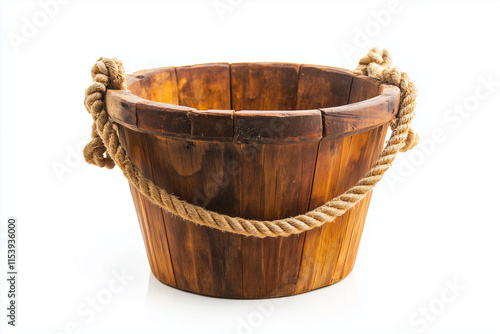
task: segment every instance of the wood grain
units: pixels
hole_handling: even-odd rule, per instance
[[[237,63],[231,65],[231,97],[232,109],[237,110],[294,110],[296,105],[296,100],[298,81],[299,65],[295,64],[279,63]]]
[[[145,100],[137,102],[137,126],[140,131],[146,133],[155,132],[159,132],[163,134],[173,136],[188,137],[191,132],[190,114],[196,109],[180,106]]]
[[[347,104],[351,87],[353,76],[352,72],[341,69],[329,67],[312,65],[301,65],[300,70],[297,97],[296,109],[312,109],[338,106]]]
[[[134,201],[145,243],[148,257],[153,274],[161,281],[172,286],[176,286],[175,274],[172,265],[169,245],[165,229],[163,225],[163,212],[160,208],[153,204],[146,198],[131,184],[129,184]],[[132,160],[141,170],[147,177],[155,181],[151,166],[151,161],[145,135],[131,130],[124,127],[119,127],[120,140],[125,147]]]
[[[173,104],[178,104],[177,80],[175,67],[164,67],[136,72],[128,77],[127,78],[128,88],[133,94],[145,99],[157,102],[163,102]]]
[[[276,63],[242,64],[210,64],[142,71],[127,77],[135,97],[119,91],[109,92],[107,106],[110,116],[120,124],[120,140],[133,160],[145,174],[161,187],[187,201],[224,214],[257,219],[274,219],[292,216],[311,210],[345,191],[359,180],[380,154],[389,124],[397,112],[400,91],[395,87],[339,69],[318,66]],[[154,206],[131,185],[131,190],[152,272],[162,282],[181,289],[206,295],[233,298],[262,298],[293,295],[335,283],[347,276],[353,268],[365,221],[371,194],[333,223],[294,236],[261,239],[222,232],[185,221]]]
[[[234,141],[244,143],[271,143],[278,144],[290,142],[318,142],[322,137],[322,114],[320,110],[310,110],[283,112],[284,111],[252,111],[243,110],[234,113]]]
[[[213,110],[203,111],[193,110],[191,113],[191,138],[198,139],[225,141],[232,141],[233,137],[234,110]]]
[[[128,92],[122,91],[118,91],[108,90],[106,94],[106,109],[110,117],[117,123],[125,126],[130,129],[137,130],[137,103],[142,100],[142,99]]]
[[[395,110],[391,109],[392,97],[385,95],[381,95],[374,98],[360,102],[337,107],[319,109],[323,112],[324,118],[324,137],[328,139],[333,139],[362,133],[381,126],[393,119]]]
[[[207,64],[190,66],[178,67],[176,69],[179,104],[200,110],[219,109],[223,109],[227,110],[231,109],[230,80],[230,73],[229,64],[223,63],[218,64]]]

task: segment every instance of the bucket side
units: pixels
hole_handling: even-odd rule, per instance
[[[266,144],[242,144],[194,141],[183,138],[169,138],[148,135],[121,128],[122,142],[140,168],[160,186],[184,199],[212,210],[230,215],[261,219],[272,219],[296,215],[317,207],[354,184],[368,169],[381,151],[387,129],[386,125],[368,132],[341,139],[327,140],[320,143],[306,143],[282,145]],[[370,196],[333,223],[298,235],[261,239],[228,233],[187,222],[164,211],[152,204],[131,185],[131,190],[139,218],[152,271],[159,280],[171,286],[201,294],[234,298],[259,298],[290,295],[307,291],[331,284],[343,278],[352,270],[369,202]]]
[[[294,143],[284,145],[268,144],[243,144],[201,141],[143,134],[119,127],[126,149],[145,174],[166,190],[190,202],[221,213],[255,219],[272,219],[291,216],[307,211],[313,182],[318,142]],[[282,286],[289,284],[289,277],[297,277],[300,264],[302,235],[285,238],[271,238],[261,239],[228,233],[191,223],[165,212],[153,205],[132,186],[132,192],[143,231],[153,274],[163,282],[181,289],[208,295],[238,298],[254,298],[282,292]]]
[[[215,113],[190,110],[185,114],[170,113],[157,103],[142,102],[136,103],[136,111],[135,125],[127,118],[119,125],[120,139],[133,162],[152,180],[159,186],[187,201],[221,213],[255,219],[276,219],[299,214],[315,208],[354,185],[371,166],[381,152],[388,127],[387,117],[362,131],[352,131],[368,115],[370,103],[363,102],[353,110],[328,108],[305,116],[320,120],[323,126],[304,126],[298,114],[288,124],[288,130],[303,130],[304,143],[284,133],[279,133],[271,139],[263,137],[259,138],[246,128],[251,124],[258,128],[266,117],[287,118],[287,113],[255,111],[227,112],[218,116],[217,122],[206,125]],[[164,211],[150,202],[131,185],[131,190],[143,235],[152,272],[160,281],[177,288],[205,295],[234,298],[263,298],[291,295],[308,291],[339,281],[352,271],[371,195],[333,223],[298,235],[261,239],[228,233],[187,222]],[[368,85],[361,85],[334,103],[345,104],[363,101],[366,96],[383,92],[363,92]],[[340,119],[349,136],[339,137],[322,130],[338,128]],[[164,124],[143,121],[144,116],[156,113],[159,117],[171,117]],[[164,102],[175,104],[187,98],[180,89],[175,96]],[[317,94],[317,89],[303,89],[299,101],[307,101],[307,94]],[[229,132],[221,128],[205,137],[207,129],[214,129],[222,124],[230,128]],[[194,128],[204,132],[200,141],[194,134]],[[354,88],[358,78],[348,82]],[[147,131],[146,125],[160,130]],[[389,109],[395,106],[388,103],[383,106]]]

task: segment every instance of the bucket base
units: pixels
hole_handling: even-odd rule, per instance
[[[301,234],[284,237],[259,239],[224,232],[180,220],[174,222],[167,228],[160,226],[150,219],[153,211],[158,210],[157,214],[162,215],[161,209],[149,203],[132,185],[132,192],[136,201],[148,207],[146,211],[138,209],[139,217],[152,273],[160,282],[178,289],[208,296],[237,299],[254,299],[290,296],[310,291],[339,282],[352,272],[354,265],[370,200],[371,194],[358,205],[334,222]]]
[[[186,292],[192,293],[208,297],[228,299],[264,299],[284,297],[297,295],[305,293],[311,291],[327,287],[335,284],[343,280],[352,273],[353,267],[348,272],[337,280],[322,286],[315,287],[314,289],[305,291],[297,291],[294,293],[278,295],[273,295],[257,297],[241,297],[229,296],[213,294],[208,294],[200,292],[180,288],[176,286],[163,281],[152,272],[153,276],[161,283],[172,288]]]

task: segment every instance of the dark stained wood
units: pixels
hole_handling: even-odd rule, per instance
[[[207,139],[223,141],[232,141],[233,137],[233,117],[234,111],[230,110],[213,110],[203,111],[193,110],[191,113],[191,138],[196,139]]]
[[[301,262],[300,272],[298,276],[297,290],[299,293],[309,291],[316,287],[315,281],[317,276],[322,270],[325,265],[331,265],[335,263],[338,247],[334,249],[329,249],[329,244],[322,241],[323,235],[328,235],[333,243],[338,243],[342,237],[344,226],[338,218],[336,222],[304,233],[304,239],[302,247]],[[348,153],[348,145],[350,142],[350,138],[342,138],[335,140],[321,141],[318,148],[313,185],[310,195],[310,199],[308,210],[311,210],[323,204],[335,196],[337,192],[336,184],[341,176],[340,170],[344,167],[343,159]]]
[[[128,77],[131,92],[155,101],[138,98],[132,103],[121,103],[132,99],[123,92],[109,92],[108,112],[120,125],[120,140],[135,163],[154,182],[182,199],[228,215],[259,219],[273,219],[291,216],[311,210],[345,191],[359,180],[375,161],[382,149],[389,122],[394,118],[399,102],[399,90],[395,87],[339,69],[307,65],[278,64],[215,64],[159,69],[137,72]],[[181,289],[207,295],[234,298],[261,298],[291,295],[312,290],[341,280],[352,271],[357,253],[371,194],[335,222],[301,234],[288,237],[258,239],[219,231],[187,222],[156,207],[131,186],[132,193],[152,272],[162,282]],[[127,117],[135,109],[137,119]]]
[[[175,274],[172,266],[169,245],[165,229],[162,223],[163,219],[163,212],[160,208],[153,204],[146,198],[130,183],[131,190],[145,243],[148,257],[153,274],[161,281],[172,286],[176,286]],[[154,180],[150,163],[151,162],[145,135],[131,130],[124,127],[119,127],[120,141],[125,147],[132,160],[148,178]]]
[[[379,95],[379,91],[380,81],[369,77],[361,76],[354,76],[352,81],[350,94],[349,95],[349,102],[350,104],[370,99]]]
[[[230,80],[230,73],[229,64],[223,63],[218,64],[208,64],[180,67],[176,67],[178,93],[179,97],[179,104],[200,110],[219,109],[223,109],[227,110],[231,109]]]
[[[299,64],[275,63],[237,63],[231,65],[231,97],[232,109],[237,110],[294,110],[296,106],[296,99],[298,83]]]
[[[395,116],[399,102],[399,87],[388,85],[378,85],[379,82],[371,78],[355,78],[352,85],[357,89],[350,93],[349,105],[320,109],[324,115],[324,137],[331,139],[348,136],[364,132],[381,126],[392,120]],[[369,99],[363,99],[363,96],[369,96]]]
[[[190,137],[194,139],[227,141],[272,143],[297,142],[307,140],[316,140],[318,123],[318,118],[306,116],[317,114],[317,110],[266,110],[267,106],[272,106],[270,94],[263,93],[261,101],[254,97],[250,98],[248,93],[238,97],[233,88],[233,95],[239,102],[233,103],[240,107],[242,102],[248,102],[254,110],[237,110],[235,117],[232,110],[199,111],[194,108],[178,106],[179,100],[175,83],[177,70],[183,77],[201,76],[196,84],[187,85],[180,94],[184,100],[193,99],[188,88],[198,89],[197,97],[202,103],[213,105],[228,105],[228,64],[216,64],[214,70],[210,70],[210,65],[197,65],[176,70],[170,67],[139,72],[128,76],[134,89],[130,90],[141,96],[152,97],[165,103],[144,99],[126,92],[112,90],[108,91],[106,101],[110,116],[118,123],[135,130],[139,128],[141,132],[159,135]],[[337,103],[344,105],[320,108],[322,115],[323,137],[330,139],[345,137],[373,129],[391,120],[399,103],[399,88],[389,85],[380,85],[378,81],[368,77],[354,76],[349,71],[308,65],[302,65],[301,76],[297,101],[297,109],[305,105],[308,99],[318,105]],[[288,107],[295,97],[288,89],[298,84],[292,75],[299,65],[277,64],[277,70],[273,72],[269,64],[257,64],[258,75],[254,74],[254,81],[269,85],[266,76],[261,73],[271,73],[270,78],[292,80],[291,84],[277,84],[273,86],[281,89],[272,90],[276,101],[280,101]],[[249,72],[252,67],[247,64],[232,64],[231,70],[240,75],[240,79],[231,77],[232,86],[249,86],[240,82],[244,77],[241,73]],[[205,84],[211,86],[222,84],[221,95],[209,95],[210,102],[204,102],[203,97],[212,91],[217,92],[216,88],[197,88]],[[206,79],[206,73],[220,73],[223,79]],[[351,82],[352,92],[348,90],[347,77]],[[331,84],[324,85],[324,80],[334,80]]]
[[[353,135],[371,130],[380,126],[388,122],[393,119],[395,110],[390,108],[392,104],[393,98],[388,95],[381,95],[374,98],[360,102],[337,107],[320,109],[324,115],[324,137],[330,139]]]
[[[279,145],[262,145],[258,144],[242,145],[244,159],[241,165],[240,184],[240,191],[237,195],[240,199],[240,213],[242,217],[261,219],[276,219],[295,215],[307,211],[313,177],[317,143],[306,143]],[[278,296],[293,293],[299,271],[302,248],[303,235],[298,235],[285,238],[274,238],[260,239],[251,237],[243,239],[243,293],[245,298],[258,298],[262,296]]]
[[[142,99],[130,93],[124,91],[112,90],[108,90],[106,94],[106,109],[109,115],[115,122],[125,126],[131,129],[137,130],[137,113],[136,108],[137,102],[141,101]]]
[[[347,104],[353,76],[352,72],[341,69],[329,67],[312,65],[301,65],[300,70],[297,97],[296,109],[308,109],[325,108],[343,105]]]
[[[307,211],[314,172],[314,168],[318,143],[322,136],[322,116],[320,110],[309,110],[273,111],[272,109],[282,110],[295,109],[299,65],[281,64],[231,64],[232,106],[236,111],[234,115],[234,141],[241,142],[241,173],[235,183],[240,184],[239,192],[234,195],[240,199],[240,216],[259,219],[276,219],[295,215]],[[304,234],[284,238],[267,239],[247,238],[242,239],[243,298],[256,298],[294,294],[299,272]],[[273,143],[265,146],[260,143]]]
[[[238,148],[233,144],[226,144],[204,141],[192,141],[180,138],[170,138],[148,135],[148,144],[152,168],[157,184],[180,197],[193,203],[205,206],[210,209],[235,215],[233,208],[238,208],[237,198],[233,198],[235,184],[221,180],[231,167],[231,152]],[[242,237],[196,225],[164,212],[164,224],[171,249],[172,264],[176,275],[176,287],[209,295],[217,295],[236,298],[242,298],[241,252],[241,241]]]
[[[174,136],[181,136],[188,137],[191,131],[190,114],[194,109],[186,107],[151,101],[144,100],[137,103],[137,127],[144,132],[158,132]]]
[[[234,113],[234,141],[244,143],[251,143],[255,142],[264,143],[306,142],[318,142],[322,137],[322,113],[318,110],[291,111],[287,112],[279,111],[248,111],[244,110]]]

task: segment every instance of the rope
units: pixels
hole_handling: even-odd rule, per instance
[[[392,61],[388,51],[374,48],[359,61],[359,65],[353,73],[369,76],[389,84],[397,85],[401,91],[400,108],[397,116],[391,124],[392,133],[379,158],[363,178],[347,191],[313,210],[297,216],[269,221],[261,221],[228,216],[189,203],[167,192],[149,180],[131,160],[119,141],[118,126],[111,120],[105,108],[104,98],[107,89],[127,90],[122,62],[115,58],[100,58],[91,70],[93,82],[85,93],[85,106],[93,118],[92,138],[84,150],[85,161],[100,167],[113,168],[115,164],[121,169],[125,177],[145,196],[152,202],[168,212],[191,222],[228,232],[261,238],[268,237],[288,236],[301,233],[334,221],[336,217],[341,216],[365,197],[372,190],[392,164],[398,152],[412,149],[418,142],[418,135],[409,127],[415,113],[416,87],[407,74],[392,66]]]

